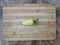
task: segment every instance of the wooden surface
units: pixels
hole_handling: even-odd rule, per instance
[[[44,4],[44,3],[51,3],[51,4],[53,3],[56,4],[57,7],[59,7],[57,8],[57,13],[56,16],[57,16],[57,22],[56,25],[57,25],[57,30],[58,31],[56,36],[57,37],[56,40],[49,40],[49,41],[48,40],[43,40],[41,41],[41,40],[40,41],[33,41],[32,39],[31,41],[10,41],[8,42],[8,41],[6,41],[4,43],[0,41],[0,43],[3,43],[3,45],[60,45],[60,0],[37,0],[38,2],[36,2],[40,4],[43,3]],[[3,3],[5,5],[7,4],[7,5],[14,4],[15,6],[16,4],[18,5],[18,4],[21,4],[21,3],[24,4],[28,2],[28,3],[32,3],[30,2],[31,0],[3,0]],[[3,20],[1,19],[1,20]],[[48,42],[46,43],[46,42]],[[32,0],[33,1],[33,0]],[[0,10],[1,11],[1,10]],[[1,15],[0,16],[1,16]],[[52,43],[51,43],[52,42]],[[42,43],[42,44],[41,43]]]
[[[12,41],[10,40],[14,41],[25,40],[55,40],[56,38],[56,16],[55,12],[56,14],[56,9],[55,5],[45,4],[37,5],[39,4],[35,4],[29,5],[31,4],[24,4],[26,5],[12,6],[7,6],[3,7],[3,30],[4,38],[5,40],[9,40]],[[21,24],[21,22],[28,19],[32,19],[33,18],[39,18],[39,20],[37,24],[32,26],[25,26]],[[18,21],[17,22],[17,20],[18,20]]]

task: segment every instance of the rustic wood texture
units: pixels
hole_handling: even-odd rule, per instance
[[[13,41],[26,40],[52,40],[56,39],[56,16],[55,12],[56,14],[56,9],[55,5],[47,4],[39,4],[41,5],[37,4],[23,4],[25,5],[13,6],[7,6],[3,7],[3,29],[4,39],[6,40]],[[37,24],[33,26],[25,26],[21,25],[21,22],[28,19],[32,19],[33,18],[39,18],[39,20]],[[51,9],[51,7],[52,7],[52,8]]]

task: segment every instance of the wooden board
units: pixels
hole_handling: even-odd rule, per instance
[[[23,4],[25,5],[13,6],[4,6],[3,9],[3,30],[4,40],[13,41],[26,40],[52,40],[56,39],[56,9],[55,5],[51,4]],[[36,25],[30,26],[25,26],[20,23],[23,21],[29,19],[36,19],[34,18],[39,18],[38,23]]]

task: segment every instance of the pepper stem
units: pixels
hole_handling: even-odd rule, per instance
[[[34,23],[35,23],[40,19],[38,18],[36,19],[34,19]]]

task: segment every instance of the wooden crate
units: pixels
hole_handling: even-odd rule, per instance
[[[22,4],[24,5],[20,5],[14,6],[16,5],[12,6],[13,5],[8,6],[4,6],[3,9],[3,30],[4,40],[10,41],[14,41],[25,40],[52,40],[56,39],[56,8],[54,4]],[[29,19],[36,19],[34,18],[39,18],[38,23],[36,25],[30,26],[25,26],[20,23],[23,21]]]

